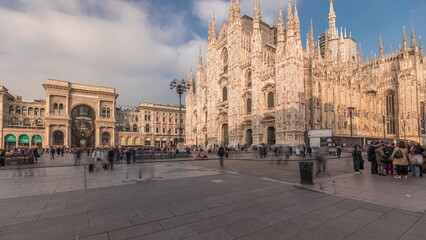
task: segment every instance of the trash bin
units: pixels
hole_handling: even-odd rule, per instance
[[[300,176],[301,180],[300,183],[303,184],[309,184],[313,185],[314,184],[313,181],[313,162],[299,162]]]

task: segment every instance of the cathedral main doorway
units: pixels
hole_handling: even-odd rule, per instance
[[[275,128],[273,127],[268,127],[267,132],[267,136],[268,144],[271,144],[272,145],[276,143],[275,130]]]
[[[222,128],[223,134],[223,142],[224,146],[227,146],[229,143],[229,132],[228,125],[226,124],[224,124]]]
[[[251,146],[253,142],[252,130],[250,129],[249,128],[246,132],[246,145],[247,145]]]
[[[90,107],[86,105],[79,105],[75,107],[71,110],[72,125],[71,129],[72,133],[71,138],[71,142],[72,146],[77,147],[95,147],[95,111]]]

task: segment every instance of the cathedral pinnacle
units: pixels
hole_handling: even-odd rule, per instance
[[[382,35],[380,35],[380,41],[379,52],[379,56],[381,59],[384,55],[383,44],[382,38]]]
[[[254,3],[254,18],[255,22],[256,20],[260,22],[261,18],[261,13],[260,4],[259,0],[255,0]]]
[[[240,12],[240,4],[239,0],[236,0],[234,4],[234,17],[235,19],[239,18],[241,13]]]
[[[230,0],[229,16],[229,22],[233,22],[234,18],[234,9],[233,9],[234,7],[233,0]]]
[[[424,54],[424,50],[423,45],[422,36],[419,36],[419,52],[421,56]]]
[[[416,46],[416,40],[414,27],[414,23],[412,23],[411,36],[411,45],[412,47]]]
[[[288,13],[287,18],[287,22],[291,21],[293,17],[292,11],[291,0],[288,0],[288,6],[287,15]]]
[[[406,28],[407,27],[403,26],[403,50],[406,50],[407,48],[407,41]]]
[[[201,45],[199,47],[198,65],[198,68],[199,70],[203,68],[202,56]]]
[[[330,0],[330,10],[328,19],[329,23],[329,34],[332,39],[338,37],[337,34],[338,34],[337,32],[338,30],[336,28],[336,15],[334,11],[333,0]]]

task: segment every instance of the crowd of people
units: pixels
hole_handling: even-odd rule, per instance
[[[418,143],[414,141],[404,142],[406,141],[398,141],[396,145],[394,143],[381,141],[376,142],[367,148],[367,160],[371,165],[371,174],[376,174],[380,176],[385,176],[390,175],[395,177],[393,178],[408,178],[409,173],[415,177],[422,177],[423,173],[426,168],[424,167],[426,155],[426,149]],[[364,168],[364,159],[362,153],[362,149],[360,145],[356,145],[352,153],[352,155],[354,166],[354,170],[356,174],[360,174]]]

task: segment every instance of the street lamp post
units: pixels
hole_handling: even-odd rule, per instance
[[[176,88],[176,91],[179,96],[179,139],[177,149],[178,147],[179,152],[183,152],[184,148],[184,143],[183,145],[184,140],[182,134],[183,136],[182,119],[182,109],[181,98],[183,93],[184,93],[191,88],[190,83],[182,79],[183,80],[179,80],[175,79],[169,84],[171,90],[174,90],[172,89]]]
[[[354,117],[357,115],[352,112],[355,110],[355,107],[349,107],[347,108],[349,112],[350,124],[350,130],[351,142],[351,146],[353,146],[353,117]]]

